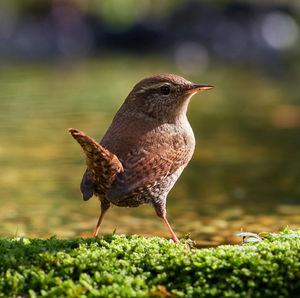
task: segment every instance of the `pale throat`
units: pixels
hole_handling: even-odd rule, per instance
[[[177,116],[177,118],[176,120],[180,122],[184,122],[188,121],[187,118],[186,114],[187,112],[188,107],[191,97],[197,92],[190,94],[183,102],[180,106],[179,109]]]

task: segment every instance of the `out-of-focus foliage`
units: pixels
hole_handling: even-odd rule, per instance
[[[32,1],[2,1],[0,5],[0,58],[13,60],[17,58],[35,60],[59,58],[67,59],[83,57],[108,51],[146,53],[155,53],[174,56],[175,61],[183,71],[192,72],[206,67],[212,57],[217,57],[222,60],[239,61],[257,61],[273,72],[287,57],[280,57],[282,53],[289,57],[295,57],[299,42],[299,21],[300,15],[298,5],[293,1],[288,2],[280,1],[269,3],[250,1],[239,3],[235,1],[149,1],[123,0],[100,1],[72,1],[58,0]]]

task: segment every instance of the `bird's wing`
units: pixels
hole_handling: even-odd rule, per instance
[[[101,193],[105,194],[105,193],[110,186],[115,177],[119,172],[123,171],[123,167],[117,156],[113,154],[108,150],[103,147],[99,144],[93,139],[82,132],[78,130],[74,129],[69,129],[69,132],[80,145],[82,148],[86,156],[86,161],[88,170],[84,174],[81,184],[81,190],[83,194],[83,199],[88,200],[92,196],[94,192]]]
[[[137,149],[130,152],[127,157],[122,163],[124,168],[124,172],[118,174],[116,177],[107,193],[107,198],[112,202],[121,200],[126,197],[136,194],[146,188],[149,188],[160,183],[162,180],[171,175],[181,167],[187,164],[190,158],[189,150],[187,146],[181,144],[180,140],[179,138],[175,147],[170,146],[164,148],[157,152],[153,153],[144,149],[140,150]]]
[[[82,193],[83,197],[83,200],[86,201],[90,199],[93,195],[95,190],[96,184],[95,186],[95,181],[92,176],[91,172],[87,169],[86,170],[84,174],[80,185],[80,189]]]

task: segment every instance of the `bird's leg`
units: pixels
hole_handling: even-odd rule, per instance
[[[175,243],[179,243],[179,241],[176,235],[173,231],[166,217],[166,213],[165,202],[164,202],[160,204],[155,204],[154,207],[157,214],[164,222],[166,225],[171,235],[173,240]]]
[[[104,215],[109,208],[110,206],[110,202],[109,202],[105,200],[104,200],[102,201],[101,202],[101,210],[99,218],[95,229],[93,235],[93,237],[96,237],[98,234],[99,229],[104,216]]]
[[[167,218],[164,216],[160,216],[166,225],[172,237],[172,238],[175,243],[179,243],[179,241],[176,235],[173,231],[171,227],[168,222]]]

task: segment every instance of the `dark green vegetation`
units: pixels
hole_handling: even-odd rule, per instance
[[[102,239],[81,239],[59,240],[54,237],[46,240],[36,239],[0,239],[0,295],[5,296],[21,295],[55,297],[64,296],[73,297],[98,296],[107,297],[111,296],[131,297],[152,296],[207,297],[211,296],[224,297],[278,297],[283,296],[296,297],[300,292],[300,230],[293,232],[286,230],[281,234],[274,236],[266,235],[260,242],[231,246],[221,246],[209,249],[191,249],[187,241],[178,245],[164,239],[156,237],[147,239],[139,236],[106,236]]]

